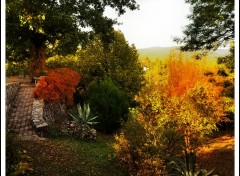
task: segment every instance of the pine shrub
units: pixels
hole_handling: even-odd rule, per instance
[[[127,121],[128,117],[128,111],[129,105],[128,100],[124,92],[119,89],[110,79],[106,79],[104,80],[99,82],[95,81],[89,84],[87,92],[87,101],[89,102],[92,112],[93,110],[94,115],[98,116],[98,124],[96,124],[95,128],[100,131],[109,133],[113,132],[120,127],[121,127],[124,122]]]

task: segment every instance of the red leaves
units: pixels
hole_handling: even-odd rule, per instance
[[[44,77],[41,78],[38,83],[33,93],[34,97],[35,98],[39,99],[43,99],[50,102],[54,102],[63,101],[65,100],[68,105],[72,105],[73,103],[73,92],[74,94],[76,90],[75,88],[78,84],[80,80],[80,75],[76,72],[68,68],[60,68],[58,69],[50,70],[48,76]]]

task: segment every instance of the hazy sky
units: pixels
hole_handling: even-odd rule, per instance
[[[142,48],[158,46],[176,46],[176,42],[173,42],[173,37],[182,36],[182,32],[185,25],[189,23],[187,16],[190,12],[190,8],[189,4],[185,4],[185,0],[137,0],[137,2],[140,6],[140,10],[131,11],[127,11],[123,16],[118,17],[118,21],[123,24],[119,26],[115,26],[116,29],[120,29],[124,34],[126,39],[130,45],[134,43],[137,48]],[[107,9],[106,14],[111,17],[117,17],[117,15],[113,10]]]

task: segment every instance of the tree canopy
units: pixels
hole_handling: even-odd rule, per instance
[[[113,37],[112,30],[113,32],[113,25],[117,23],[117,20],[108,17],[104,15],[105,8],[108,7],[115,9],[118,13],[119,16],[125,13],[127,9],[133,10],[138,9],[138,6],[134,0],[126,0],[122,1],[110,0],[24,0],[6,0],[6,50],[7,60],[22,60],[27,58],[31,58],[29,65],[29,73],[31,78],[38,76],[41,71],[45,69],[45,63],[46,53],[49,56],[55,54],[59,54],[64,55],[76,52],[77,48],[84,45],[88,39],[92,39],[95,33],[101,36],[101,40],[106,43],[110,43]]]
[[[127,94],[130,99],[133,99],[136,94],[140,91],[143,85],[144,81],[144,72],[142,67],[138,59],[138,53],[134,45],[130,46],[129,45],[124,36],[121,32],[114,31],[114,40],[109,44],[107,48],[105,47],[103,41],[102,43],[97,35],[92,42],[88,43],[85,49],[80,50],[79,54],[81,66],[80,73],[82,75],[80,84],[82,88],[83,87],[87,86],[91,81],[96,80],[102,80],[106,77],[110,78],[117,86]]]
[[[119,1],[113,0],[24,0],[26,1],[18,0],[6,0],[6,35],[7,55],[7,59],[13,59],[18,60],[30,57],[32,48],[43,48],[63,54],[68,54],[75,51],[78,45],[81,44],[94,33],[102,34],[103,40],[108,40],[112,30],[112,26],[116,23],[116,19],[112,19],[104,16],[103,12],[107,6],[115,9],[118,13],[120,15],[124,14],[127,8],[133,10],[138,8],[138,6],[134,0]],[[88,31],[84,30],[84,28],[90,29]]]
[[[192,13],[188,17],[190,24],[186,26],[185,30],[183,32],[185,37],[181,38],[176,38],[173,40],[183,45],[180,49],[184,51],[203,50],[215,50],[220,46],[234,40],[234,0],[184,0],[192,6]]]
[[[69,67],[79,72],[81,76],[81,80],[79,84],[79,90],[83,91],[83,95],[88,86],[92,81],[101,81],[107,78],[112,80],[114,84],[127,94],[129,100],[133,100],[134,96],[138,94],[145,82],[143,66],[138,59],[139,57],[137,50],[134,45],[129,45],[124,36],[121,32],[117,31],[113,31],[114,37],[112,42],[106,46],[100,39],[100,36],[96,35],[84,48],[79,49],[75,55],[70,55],[66,56],[56,55],[47,59],[46,64],[47,68],[54,68]]]

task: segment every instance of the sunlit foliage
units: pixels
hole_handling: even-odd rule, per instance
[[[40,78],[40,79],[33,93],[34,97],[34,98],[43,99],[47,101],[52,102],[66,101],[67,105],[73,105],[73,94],[76,90],[76,86],[77,86],[80,80],[80,77],[78,73],[68,68],[58,68],[60,69],[50,70],[48,75],[44,77]]]
[[[117,155],[123,163],[126,159],[130,162],[130,158],[124,158],[125,156],[121,155],[121,145],[126,155],[135,156],[136,151],[141,151],[141,154],[152,159],[156,156],[158,156],[162,162],[162,166],[166,166],[173,157],[182,153],[189,154],[196,151],[198,146],[204,142],[206,138],[206,135],[210,135],[214,131],[218,129],[217,124],[225,120],[224,115],[224,104],[221,95],[222,87],[211,83],[206,75],[204,75],[204,65],[199,61],[184,58],[180,55],[171,55],[167,62],[167,76],[165,81],[150,80],[136,99],[140,106],[133,116],[136,122],[140,125],[144,132],[141,142],[137,142],[128,136],[129,130],[124,131],[124,135],[116,136],[116,144],[115,149]],[[127,166],[131,165],[131,163],[125,163]],[[149,167],[154,165],[150,163]],[[156,173],[152,175],[157,175]]]
[[[168,85],[167,83],[169,96],[181,96],[189,89],[193,87],[198,82],[205,82],[207,78],[203,75],[203,71],[198,62],[192,59],[185,59],[183,58],[181,53],[177,55],[174,53],[172,53],[167,61],[168,73]]]
[[[6,0],[6,50],[7,60],[11,60],[18,61],[24,59],[31,59],[30,76],[37,76],[38,72],[44,69],[45,61],[47,55],[51,55],[60,54],[65,55],[75,53],[79,45],[83,46],[87,40],[91,39],[94,34],[98,34],[101,36],[101,40],[105,43],[110,43],[113,37],[112,36],[113,25],[117,23],[118,20],[107,17],[104,12],[108,6],[118,13],[119,16],[124,14],[128,8],[130,10],[135,10],[139,8],[138,4],[133,0],[118,1],[114,0],[108,0],[104,1],[96,0],[90,0],[86,1],[76,0],[71,1],[47,0],[44,1],[40,0],[30,0],[26,1],[18,0]]]
[[[163,161],[159,155],[152,155],[147,152],[146,148],[137,148],[133,145],[125,138],[124,134],[120,134],[119,136],[115,136],[116,143],[114,145],[115,154],[120,158],[120,163],[127,168],[127,169],[131,175],[142,176],[150,175],[152,176],[156,175],[161,176],[165,176],[166,174],[165,167],[163,163]]]

